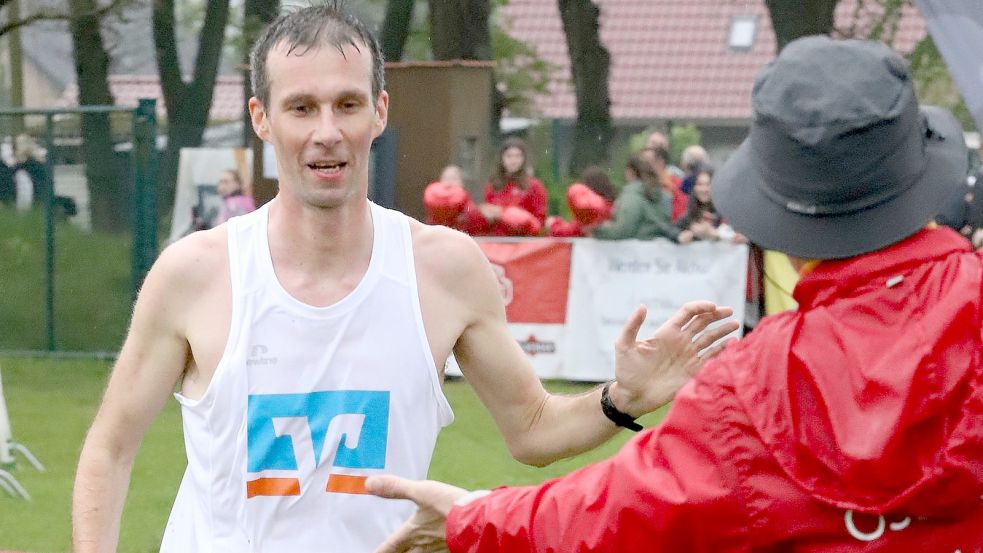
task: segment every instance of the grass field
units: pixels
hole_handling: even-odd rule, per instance
[[[14,474],[35,498],[29,503],[0,494],[0,549],[45,553],[66,552],[70,546],[70,499],[75,466],[84,434],[96,410],[108,372],[107,363],[88,361],[1,359],[3,382],[15,438],[29,447],[47,467],[47,473],[39,474],[22,462]],[[485,488],[503,484],[536,483],[564,473],[589,462],[609,456],[629,437],[627,431],[594,452],[541,469],[522,465],[511,459],[490,418],[465,382],[459,381],[446,383],[445,391],[456,413],[456,421],[440,435],[431,470],[431,477],[469,488]],[[173,400],[149,431],[136,463],[121,532],[120,553],[155,552],[185,464],[179,409]],[[573,393],[585,391],[589,386],[561,383],[547,383],[552,390]],[[648,416],[643,422],[654,425],[661,413]]]
[[[55,241],[55,330],[58,349],[68,351],[115,351],[121,343],[129,318],[131,300],[130,235],[108,235],[83,232],[69,223],[56,224]],[[45,295],[45,251],[44,229],[40,210],[21,215],[11,208],[0,207],[0,330],[0,350],[40,350],[46,347],[46,334],[44,317]]]

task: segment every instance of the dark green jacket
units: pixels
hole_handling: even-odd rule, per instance
[[[647,192],[642,181],[632,181],[625,186],[615,202],[612,219],[595,229],[593,234],[595,238],[612,240],[627,239],[636,239],[647,240],[660,237],[675,241],[680,230],[671,223],[670,215],[666,210],[662,200],[662,191],[658,189]]]

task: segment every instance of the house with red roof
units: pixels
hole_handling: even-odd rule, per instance
[[[715,160],[724,158],[744,138],[751,116],[751,93],[756,73],[776,55],[776,39],[764,0],[593,0],[600,10],[600,37],[611,58],[609,82],[611,114],[620,137],[648,128],[691,123],[701,129],[703,142]],[[533,47],[538,56],[554,66],[547,93],[535,98],[534,111],[539,117],[556,121],[561,133],[570,130],[576,118],[575,97],[570,75],[570,62],[556,0],[511,0],[498,14],[505,29],[513,37]],[[879,3],[868,0],[840,0],[835,13],[835,35],[867,38],[882,11]],[[907,55],[926,34],[926,26],[915,6],[905,4],[888,42],[898,51]]]

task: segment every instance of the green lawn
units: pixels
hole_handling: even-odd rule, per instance
[[[0,361],[7,404],[15,438],[29,447],[46,466],[47,472],[41,475],[22,463],[14,474],[33,496],[31,504],[0,494],[0,548],[42,553],[69,551],[70,540],[70,498],[76,461],[84,434],[98,405],[109,367],[104,362],[7,359]],[[511,459],[489,416],[465,382],[449,382],[444,387],[457,419],[440,437],[431,470],[431,477],[469,488],[486,488],[501,484],[522,484],[539,482],[564,473],[589,462],[609,456],[629,435],[626,431],[597,451],[541,469],[521,465]],[[173,400],[150,430],[137,460],[121,532],[120,553],[155,552],[185,463],[179,411]],[[560,383],[547,383],[552,390],[573,393],[585,391],[588,386]],[[662,414],[653,414],[643,422],[653,425]]]
[[[111,235],[83,232],[70,224],[61,222],[56,225],[55,240],[55,329],[57,349],[65,351],[115,351],[121,343],[128,323],[131,300],[131,238],[129,234]],[[47,336],[44,317],[46,272],[45,265],[46,247],[40,210],[21,215],[11,208],[0,207],[0,330],[0,350],[46,350]]]

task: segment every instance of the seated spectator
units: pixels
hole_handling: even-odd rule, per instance
[[[490,234],[500,236],[534,236],[541,230],[545,222],[547,207],[547,193],[543,184],[537,179],[529,174],[528,165],[529,160],[525,143],[521,139],[511,138],[503,142],[496,169],[485,189],[485,201],[479,208],[490,226]],[[505,210],[511,206],[529,214],[531,218],[512,210],[510,217],[505,217]],[[530,220],[535,220],[537,225],[530,224]]]
[[[681,157],[681,161],[685,175],[680,185],[680,191],[690,196],[696,177],[696,172],[707,163],[707,154],[705,149],[699,145],[690,145],[683,150]]]
[[[464,187],[460,168],[455,165],[448,165],[442,172],[439,180],[431,183],[424,189],[424,205],[428,215],[427,224],[448,226],[470,235],[485,234],[488,230],[488,224],[469,192]]]
[[[559,237],[585,237],[584,227],[590,228],[599,225],[610,218],[615,198],[614,188],[606,172],[600,167],[593,166],[585,169],[579,182],[572,184],[567,191],[567,200],[572,216],[572,221],[566,221],[556,216],[549,222],[550,236]]]
[[[682,179],[672,174],[667,170],[668,162],[668,151],[660,146],[643,150],[642,155],[652,168],[664,192],[663,200],[671,217],[673,224],[686,213],[688,202],[688,196],[680,190]]]
[[[16,136],[14,153],[16,161],[13,171],[15,175],[19,172],[30,180],[29,192],[32,206],[43,206],[46,198],[45,194],[49,191],[54,194],[54,185],[46,164],[46,151],[39,147],[32,137],[26,134]],[[72,197],[55,195],[52,200],[55,213],[58,219],[77,215],[77,204]]]
[[[630,157],[625,170],[625,179],[627,183],[615,203],[612,219],[594,228],[587,227],[586,232],[595,238],[615,240],[620,239],[639,239],[646,240],[661,237],[681,243],[687,243],[693,240],[693,231],[679,229],[671,223],[668,211],[663,201],[664,192],[663,187],[649,162],[640,153]]]
[[[687,213],[677,222],[677,226],[682,229],[689,229],[697,240],[728,240],[737,243],[747,242],[743,236],[735,232],[730,226],[723,222],[722,218],[716,210],[711,199],[711,191],[712,169],[707,166],[703,166],[696,170],[694,183]]]
[[[31,205],[43,205],[45,192],[51,185],[46,166],[43,161],[44,155],[39,149],[33,138],[25,133],[15,137],[14,153],[15,161],[13,168],[15,174],[19,172],[30,181],[30,191]]]
[[[16,187],[14,177],[14,170],[7,165],[4,161],[0,160],[0,206],[7,205],[13,206],[16,201]]]
[[[222,200],[222,206],[212,226],[217,226],[225,222],[230,218],[254,211],[256,207],[252,197],[244,193],[241,178],[238,171],[229,169],[221,172],[217,184],[217,188]]]

